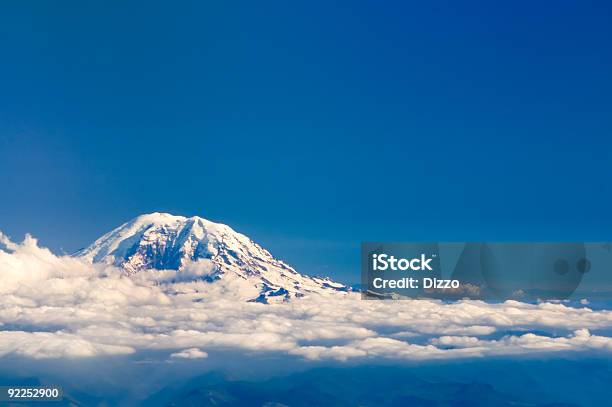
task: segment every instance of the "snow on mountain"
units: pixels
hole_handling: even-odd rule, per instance
[[[235,279],[243,280],[256,288],[254,301],[266,302],[282,300],[303,296],[312,293],[329,294],[348,290],[345,286],[326,278],[309,277],[301,274],[288,265],[275,258],[267,251],[247,237],[235,231],[227,225],[217,223],[195,216],[190,218],[163,213],[152,213],[139,216],[106,234],[75,255],[94,263],[104,263],[122,267],[129,275],[148,270],[175,270],[179,273],[202,260],[212,263],[212,270],[203,278],[208,281]]]

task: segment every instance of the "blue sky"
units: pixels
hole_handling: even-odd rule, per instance
[[[612,67],[610,5],[605,2],[565,1],[552,3],[434,2],[414,6],[401,2],[275,2],[186,2],[180,7],[156,2],[136,3],[76,2],[1,5],[0,10],[1,83],[0,98],[0,230],[17,239],[28,231],[57,252],[76,250],[110,229],[140,213],[158,211],[201,216],[225,223],[248,235],[305,273],[327,274],[352,283],[358,279],[360,240],[609,240],[611,235]]]

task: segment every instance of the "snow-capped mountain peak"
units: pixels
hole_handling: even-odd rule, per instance
[[[111,264],[123,268],[129,275],[150,269],[180,271],[189,265],[203,259],[208,259],[213,265],[213,273],[207,276],[210,282],[219,279],[244,279],[256,287],[259,295],[255,300],[266,302],[273,297],[283,299],[302,296],[311,293],[330,293],[340,291],[346,291],[346,287],[330,280],[302,275],[291,267],[274,257],[267,251],[246,236],[235,231],[229,226],[213,222],[200,217],[186,217],[157,212],[139,216],[104,235],[88,247],[75,254],[91,262]]]

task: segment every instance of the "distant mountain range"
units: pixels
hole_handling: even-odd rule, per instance
[[[266,250],[246,236],[235,231],[227,225],[212,222],[203,218],[195,216],[190,218],[163,213],[152,213],[139,216],[102,236],[88,247],[79,251],[74,255],[95,263],[103,263],[120,267],[130,275],[152,269],[180,271],[202,260],[213,266],[211,271],[204,278],[211,282],[222,279],[243,279],[257,288],[258,295],[250,300],[262,302],[280,301],[303,296],[311,293],[330,294],[349,290],[349,288],[328,278],[311,277],[301,274],[285,263],[275,258]]]

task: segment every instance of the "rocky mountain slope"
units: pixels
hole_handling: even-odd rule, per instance
[[[195,216],[190,218],[163,213],[152,213],[139,216],[104,235],[88,247],[80,251],[75,255],[95,263],[100,262],[121,267],[130,275],[152,269],[159,270],[175,270],[180,271],[199,261],[208,261],[212,266],[211,272],[206,275],[205,279],[210,282],[222,279],[243,279],[256,287],[258,296],[252,300],[267,302],[271,300],[284,300],[313,293],[328,294],[345,291],[346,287],[327,278],[310,277],[299,273],[287,264],[275,258],[266,250],[244,235],[235,231],[227,225],[217,223]]]

